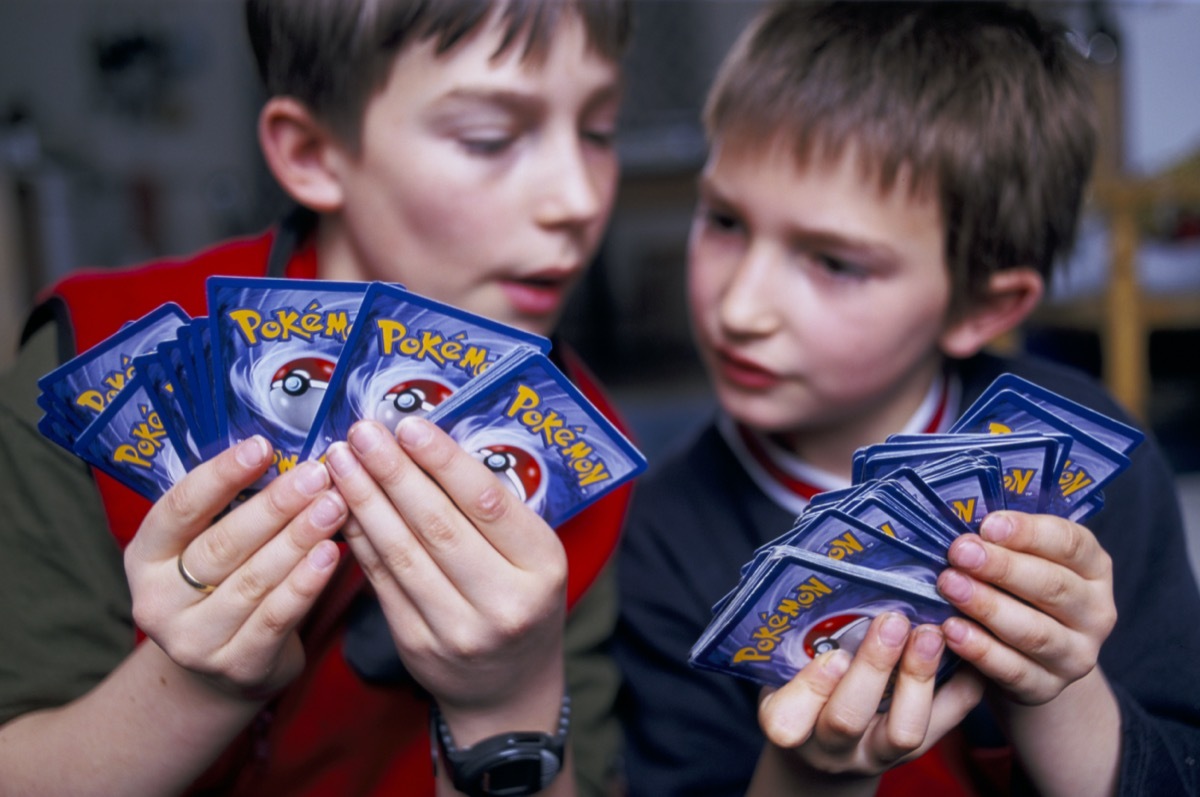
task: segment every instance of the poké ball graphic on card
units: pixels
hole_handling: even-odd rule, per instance
[[[516,446],[504,444],[492,444],[478,449],[475,454],[502,482],[512,492],[526,503],[537,497],[543,481],[543,470],[541,464],[534,455]]]
[[[435,407],[451,395],[453,391],[449,386],[435,380],[424,378],[407,380],[391,387],[378,403],[374,411],[374,418],[394,432],[401,420],[410,415],[426,415]]]
[[[304,357],[290,361],[275,371],[271,383],[269,402],[279,421],[294,430],[302,433],[308,431],[325,394],[336,363],[326,359],[317,357]]]
[[[844,613],[826,617],[811,626],[804,637],[804,649],[810,659],[829,651],[844,649],[851,653],[855,652],[862,642],[873,618],[869,615],[858,613]]]

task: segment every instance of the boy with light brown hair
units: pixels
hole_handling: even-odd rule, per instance
[[[1018,326],[1041,299],[1050,274],[1072,242],[1096,143],[1082,62],[1063,29],[1023,8],[994,3],[780,3],[768,8],[743,35],[720,70],[704,113],[710,144],[690,240],[688,293],[695,339],[720,406],[716,419],[639,483],[619,560],[622,608],[616,652],[624,674],[628,777],[633,795],[751,794],[987,793],[1098,794],[1195,793],[1200,787],[1200,692],[1191,673],[1200,650],[1199,597],[1189,566],[1171,473],[1152,440],[1135,453],[1132,467],[1105,489],[1106,508],[1083,526],[1054,516],[998,511],[953,544],[938,590],[962,615],[937,626],[918,626],[895,612],[878,617],[852,659],[844,650],[823,654],[778,691],[688,666],[688,652],[756,549],[786,531],[814,493],[849,486],[853,452],[895,433],[944,432],[996,376],[1009,371],[1128,423],[1129,417],[1088,377],[1031,357],[990,355],[987,344]],[[947,649],[964,661],[951,680],[934,690],[936,664]],[[894,690],[888,710],[877,711],[889,683]]]

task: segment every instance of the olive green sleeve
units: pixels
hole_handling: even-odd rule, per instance
[[[111,534],[90,471],[82,461],[44,438],[35,427],[42,412],[36,404],[38,378],[56,366],[55,329],[48,325],[26,344],[13,366],[0,377],[0,613],[0,724],[29,711],[65,704],[90,690],[132,650],[135,640],[130,601],[119,548]]]
[[[570,737],[580,797],[598,797],[612,793],[611,784],[617,772],[617,758],[620,747],[620,728],[613,709],[619,684],[618,670],[608,651],[616,620],[616,582],[613,565],[609,564],[574,607],[568,618],[565,637],[567,686],[572,699],[572,712]]]

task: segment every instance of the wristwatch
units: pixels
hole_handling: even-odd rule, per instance
[[[431,730],[434,771],[436,776],[439,757],[443,760],[455,788],[472,797],[516,797],[535,794],[548,786],[562,769],[570,712],[570,698],[564,694],[557,731],[554,735],[537,732],[517,731],[504,733],[484,739],[468,748],[459,749],[455,745],[450,731],[435,703],[431,709]]]

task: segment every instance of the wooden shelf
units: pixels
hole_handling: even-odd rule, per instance
[[[1113,395],[1138,418],[1146,420],[1151,378],[1149,366],[1149,337],[1151,332],[1162,329],[1200,328],[1200,286],[1193,291],[1167,294],[1145,292],[1138,280],[1138,254],[1142,241],[1140,218],[1157,207],[1190,204],[1200,205],[1200,179],[1183,176],[1168,176],[1144,179],[1116,178],[1098,180],[1092,188],[1090,199],[1095,209],[1108,220],[1110,264],[1105,285],[1100,295],[1076,300],[1045,303],[1030,319],[1032,323],[1096,331],[1100,338],[1103,378]]]

